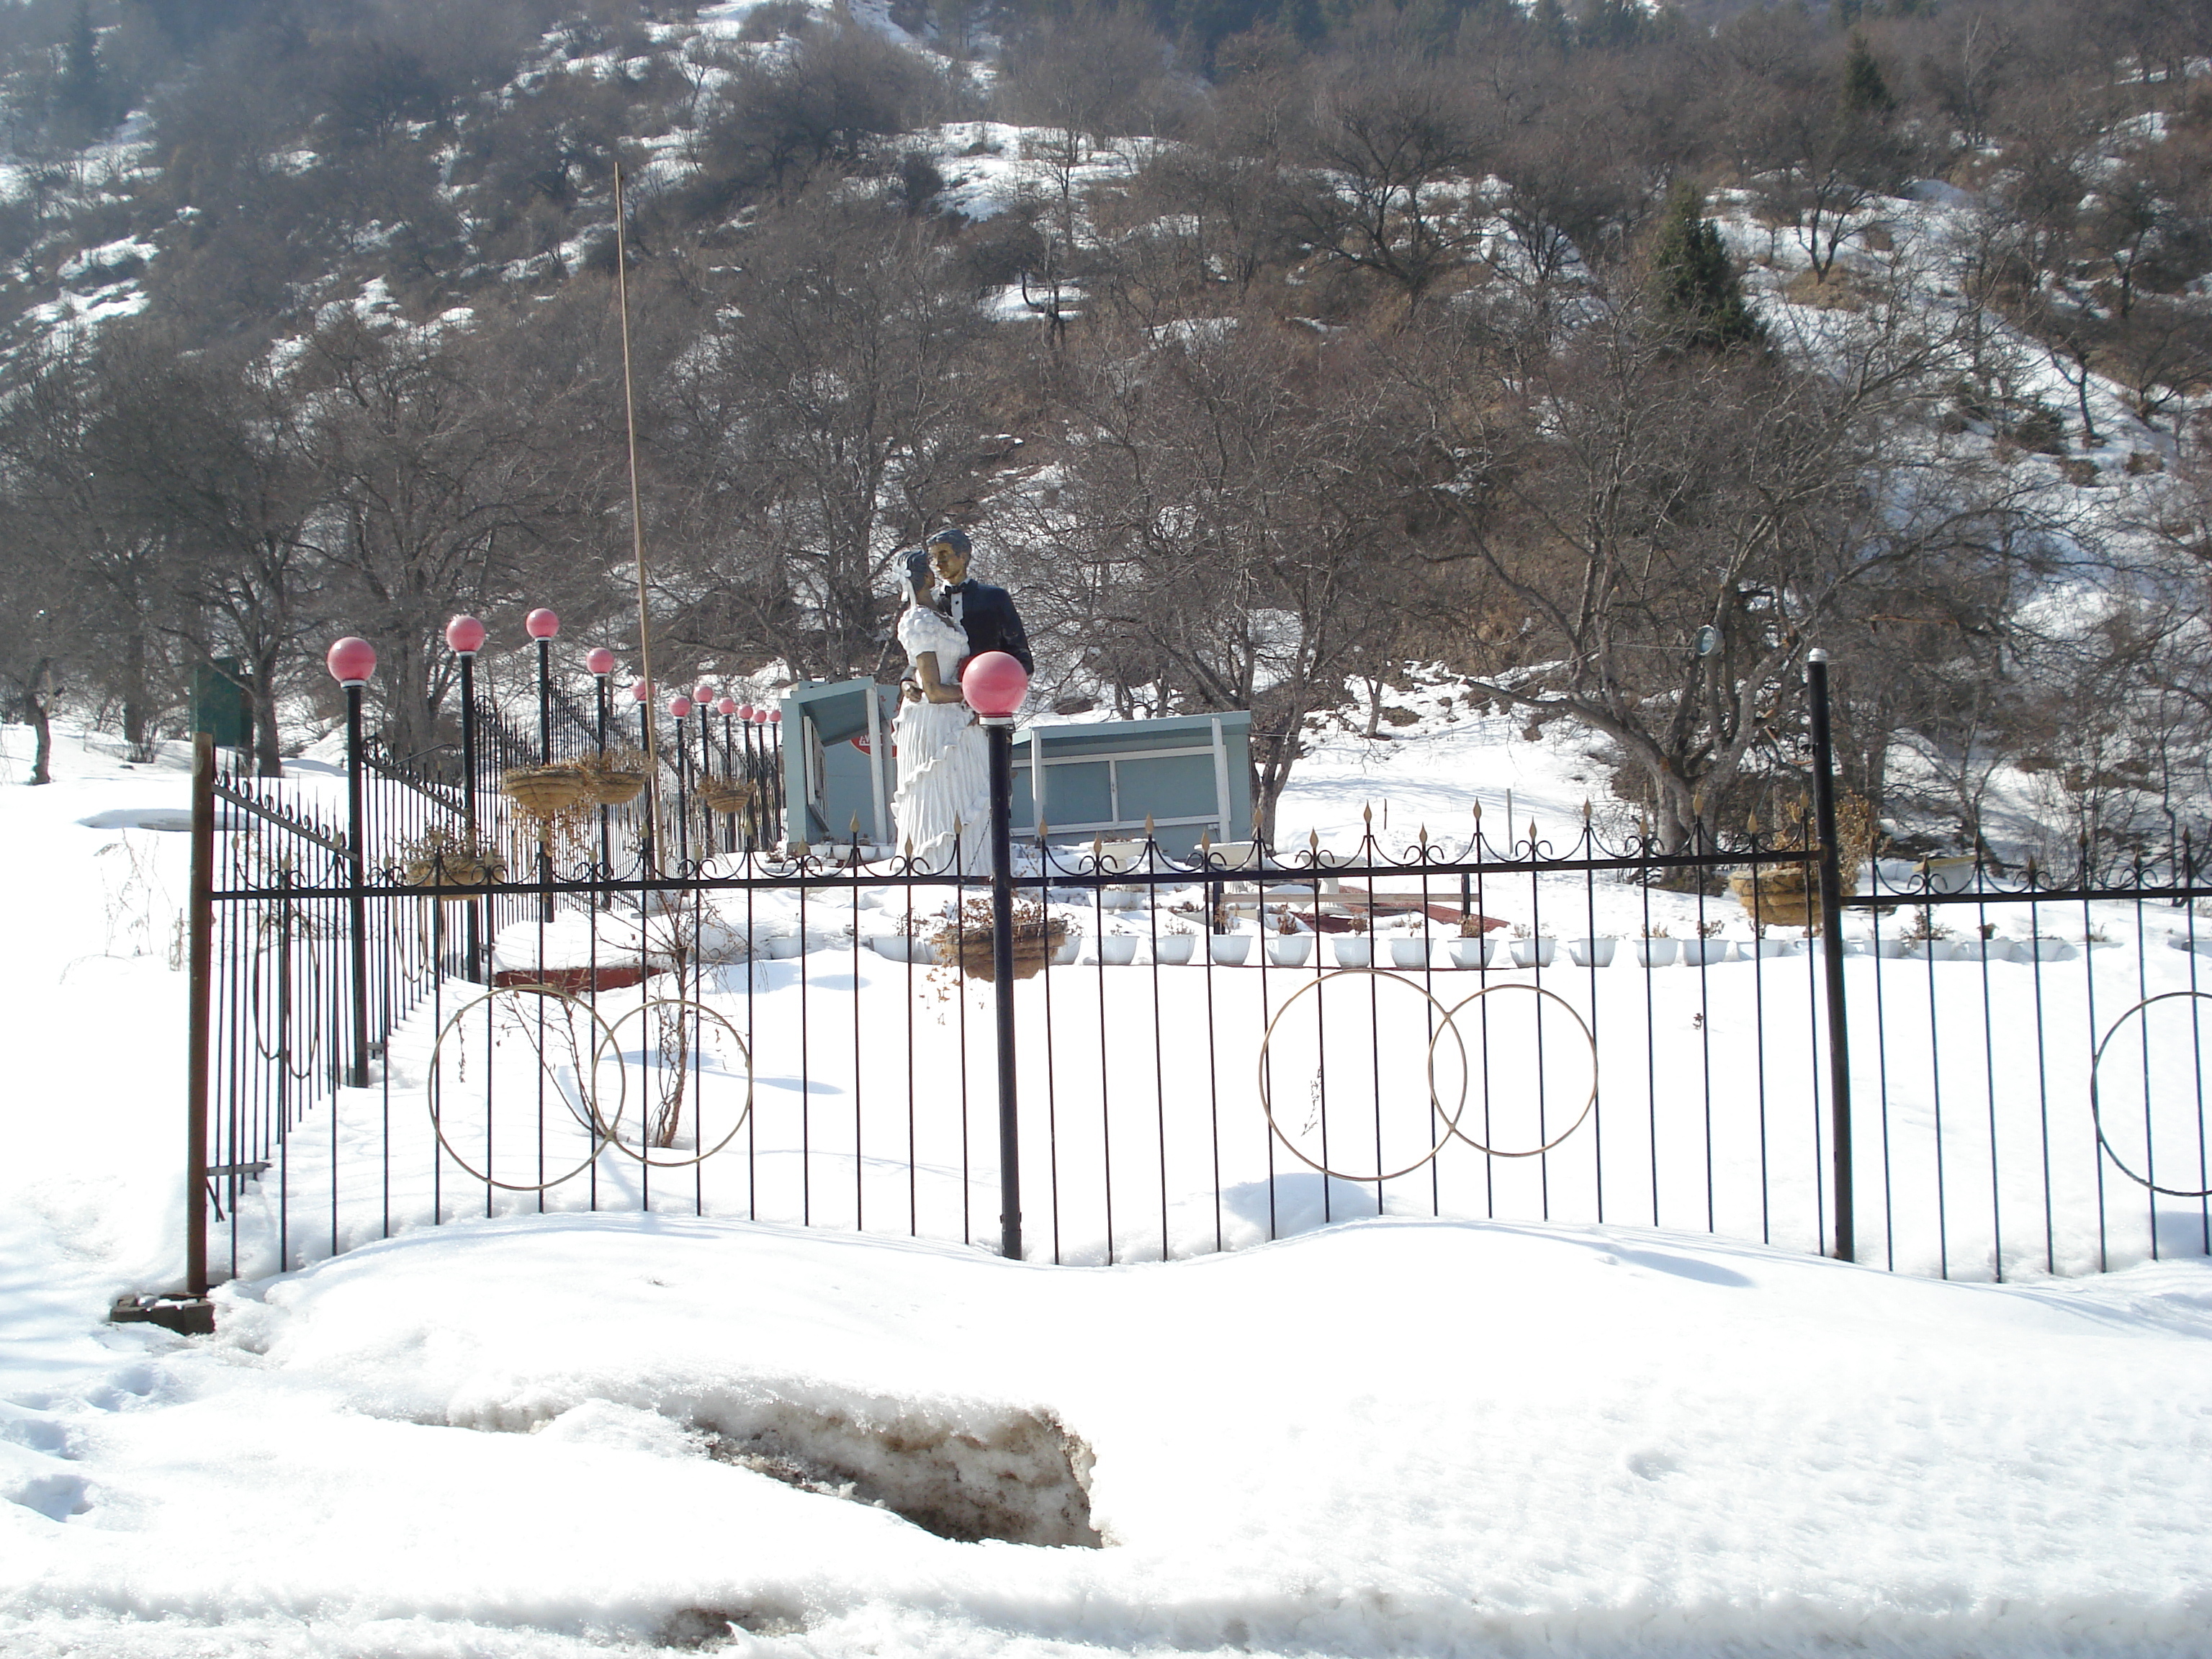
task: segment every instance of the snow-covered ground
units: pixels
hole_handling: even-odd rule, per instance
[[[2000,1286],[1939,1283],[1683,1231],[1616,1224],[1389,1216],[1195,1259],[1110,1268],[1007,1263],[958,1244],[676,1214],[505,1216],[417,1231],[223,1292],[219,1334],[196,1341],[99,1322],[107,1297],[169,1279],[179,1219],[181,976],[170,966],[185,837],[114,823],[185,803],[184,773],[63,744],[61,782],[27,790],[21,728],[9,728],[0,836],[31,879],[10,887],[0,988],[11,1055],[0,1210],[0,1653],[553,1655],[713,1641],[761,1654],[2191,1653],[2212,1624],[2212,1271],[2199,1259]],[[1302,773],[1285,820],[1338,841],[1388,801],[1393,836],[1467,817],[1470,793],[1567,832],[1596,775],[1571,745],[1511,742],[1502,723],[1433,721],[1397,743],[1328,742]],[[1098,1540],[1104,1547],[939,1538],[900,1513],[945,1528]],[[904,969],[882,964],[877,994],[903,998]],[[1743,989],[1783,964],[1729,964]],[[2148,966],[2186,974],[2194,958],[2160,950]],[[810,975],[846,972],[848,957],[816,954]]]

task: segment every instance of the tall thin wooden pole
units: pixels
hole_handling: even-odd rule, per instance
[[[628,313],[626,237],[623,173],[618,160],[614,168],[614,214],[617,257],[616,270],[622,354],[629,491],[632,510],[634,567],[639,635],[640,674],[649,688],[653,682],[650,662],[647,580],[636,438],[630,333]],[[658,834],[660,805],[653,720],[648,718],[642,723],[647,775],[645,858],[647,876],[659,873]]]

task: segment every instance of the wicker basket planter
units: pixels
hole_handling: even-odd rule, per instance
[[[642,769],[593,767],[588,770],[588,785],[591,795],[598,805],[610,808],[627,805],[643,793],[648,781],[647,774]]]
[[[403,851],[399,878],[405,886],[434,892],[442,889],[494,884],[507,879],[507,863],[495,848],[489,845],[470,846],[462,837],[441,828],[433,828]],[[474,895],[461,894],[446,896],[449,902],[469,902]]]
[[[708,778],[698,784],[697,793],[702,802],[710,812],[731,816],[739,815],[750,809],[757,794],[757,785],[750,781]]]
[[[1817,926],[1819,917],[1819,896],[1816,884],[1808,887],[1806,872],[1801,866],[1767,866],[1756,874],[1741,874],[1730,877],[1730,886],[1735,895],[1759,923],[1766,926],[1796,927]]]
[[[526,816],[543,821],[556,821],[578,811],[592,799],[590,783],[582,768],[572,763],[558,763],[548,765],[513,769],[502,775],[501,790]]]
[[[1013,977],[1018,981],[1036,975],[1067,938],[1068,925],[1064,918],[1027,918],[1018,920],[1014,927]],[[948,928],[935,936],[939,959],[957,958],[963,975],[988,982],[996,980],[993,932],[988,925],[977,927],[971,921],[957,931]]]

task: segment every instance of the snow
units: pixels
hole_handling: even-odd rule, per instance
[[[52,787],[25,789],[27,732],[5,727],[0,836],[41,879],[10,886],[0,991],[12,1041],[0,1236],[0,1651],[14,1655],[573,1655],[708,1640],[767,1655],[1249,1652],[1291,1655],[2143,1654],[2191,1651],[2212,1612],[2202,1518],[2212,1497],[2212,1267],[2197,1258],[2001,1285],[1943,1283],[1692,1231],[1704,1219],[1671,1212],[1664,1226],[1394,1214],[1304,1231],[1273,1244],[1248,1212],[1228,1253],[1115,1267],[1010,1263],[955,1241],[856,1234],[827,1197],[814,1229],[711,1212],[504,1214],[417,1230],[223,1290],[211,1340],[99,1322],[106,1299],[168,1280],[177,1239],[181,985],[169,949],[185,887],[181,754],[127,767],[117,746],[64,736]],[[1341,848],[1372,820],[1388,842],[1505,821],[1562,839],[1604,774],[1563,722],[1532,743],[1423,682],[1388,694],[1420,718],[1388,742],[1328,732],[1297,775],[1285,822]],[[723,971],[763,1001],[763,1076],[798,979],[862,981],[877,1041],[896,1048],[897,1006],[943,1042],[952,1010],[836,934],[897,918],[823,894],[807,914],[824,951]],[[935,1513],[983,1492],[1012,1514],[1085,1515],[1104,1547],[950,1540],[866,1499]],[[923,1204],[971,1194],[978,1235],[994,1234],[994,1170],[966,1183],[937,1157]],[[1644,973],[1595,975],[1606,1029],[1635,1030]],[[1601,906],[1612,926],[1641,890],[1576,888],[1498,901]],[[1715,1017],[1759,975],[1806,972],[1790,960],[1714,969]],[[1138,1019],[1150,975],[1073,971]],[[1685,1029],[1695,973],[1654,974],[1667,1030]],[[1319,1178],[1285,1184],[1285,1227],[1316,1226]],[[1096,1052],[1064,1065],[1062,1102],[1079,1101]],[[1152,1115],[1149,1063],[1115,1105]],[[1254,996],[1256,971],[1222,971],[1223,996]],[[311,766],[289,787],[310,795],[340,781]],[[2196,957],[2160,950],[2150,969],[2185,976]]]

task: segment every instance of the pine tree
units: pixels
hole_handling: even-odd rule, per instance
[[[1840,96],[1841,107],[1850,114],[1886,115],[1894,109],[1896,102],[1863,36],[1855,33],[1850,38],[1849,52],[1844,68]]]
[[[1724,248],[1716,226],[1702,216],[1703,194],[1694,183],[1684,180],[1675,187],[1653,244],[1650,281],[1653,297],[1660,311],[1679,328],[1686,343],[1718,348],[1761,343],[1764,334],[1746,305],[1738,275]]]
[[[1531,16],[1532,32],[1537,40],[1557,52],[1565,54],[1573,43],[1573,30],[1561,0],[1536,0]]]
[[[64,125],[76,137],[90,137],[110,125],[109,99],[87,0],[77,0],[69,33],[64,44],[62,65],[55,92],[56,108]]]

